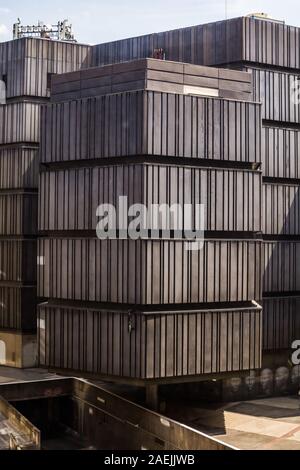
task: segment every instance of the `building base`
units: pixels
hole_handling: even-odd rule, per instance
[[[0,331],[0,365],[3,366],[18,368],[27,368],[36,367],[37,363],[37,342],[36,335],[32,334],[27,334],[19,332]]]

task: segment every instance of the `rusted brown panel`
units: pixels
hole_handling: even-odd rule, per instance
[[[29,236],[37,234],[38,199],[38,194],[36,193],[4,193],[0,191],[0,236],[16,236],[20,235]]]
[[[261,120],[259,104],[163,93],[137,91],[139,92],[124,93],[70,102],[48,105],[43,108],[42,123],[41,162],[46,163],[121,156],[146,155],[172,156],[242,162],[261,162]]]
[[[300,297],[278,297],[274,298],[267,298],[263,299],[263,350],[271,350],[290,349],[293,342],[300,337],[300,317],[299,313],[300,303]]]
[[[119,311],[93,311],[89,309],[77,309],[40,305],[39,309],[40,339],[39,350],[40,366],[81,371],[87,373],[141,379],[161,379],[173,377],[182,377],[235,371],[261,367],[261,358],[257,351],[261,349],[261,308],[257,307],[231,310],[168,312],[159,311],[151,314],[141,312],[131,313]],[[68,346],[76,336],[83,351],[79,363],[74,349],[68,354]],[[195,335],[195,326],[205,324],[210,328],[205,328],[202,335]],[[142,340],[140,325],[142,323],[146,329],[147,342]],[[92,350],[90,350],[90,339],[94,331],[98,331],[97,340],[92,343]],[[232,342],[229,346],[228,332],[233,326],[237,333],[231,337]],[[140,354],[145,354],[145,362],[142,368],[138,367]],[[94,361],[87,361],[87,351],[93,356]],[[87,325],[87,328],[78,329],[80,324]],[[249,335],[252,339],[254,347],[250,347]],[[100,347],[103,342],[107,345],[104,349]],[[131,345],[131,350],[126,347],[127,342]]]
[[[36,296],[36,288],[28,287],[0,287],[0,328],[5,329],[13,329],[25,331],[35,331],[37,326],[36,313],[36,305],[37,301]]]
[[[264,234],[273,235],[300,235],[300,202],[299,200],[300,194],[299,190],[300,188],[298,184],[281,184],[273,182],[275,183],[263,183],[263,219],[264,225],[263,230]]]
[[[39,122],[40,114],[40,103],[20,102],[18,103],[10,103],[0,107],[0,144],[25,143],[39,143],[40,120]]]
[[[34,148],[25,148],[3,149],[0,149],[0,189],[30,189],[37,188],[38,184],[38,149]]]
[[[66,239],[39,239],[39,259],[44,260],[38,268],[39,286],[39,295],[43,297],[85,301],[110,302],[137,304],[153,304],[246,301],[261,298],[260,276],[261,276],[260,242],[248,241],[204,240],[203,249],[196,251],[187,251],[187,242],[179,240],[137,240]],[[227,261],[220,264],[220,260]]]
[[[261,177],[260,172],[173,166],[146,164],[106,166],[42,172],[40,176],[40,202],[39,229],[43,231],[68,230],[96,230],[98,219],[96,215],[97,207],[101,204],[112,204],[117,208],[120,196],[127,196],[129,206],[137,203],[144,204],[149,210],[152,204],[182,204],[193,204],[193,219],[199,209],[195,204],[203,204],[205,213],[204,230],[257,232],[261,230]],[[192,229],[196,229],[193,223]]]
[[[24,283],[31,285],[36,283],[36,240],[19,240],[11,238],[11,239],[0,240],[0,284],[9,283],[21,284]]]
[[[295,292],[300,291],[300,267],[298,261],[300,254],[300,241],[266,241],[264,244],[264,261],[263,284],[263,292],[277,293],[282,292]]]

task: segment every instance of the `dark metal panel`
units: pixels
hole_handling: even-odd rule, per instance
[[[295,292],[300,291],[300,266],[298,261],[300,254],[300,241],[271,241],[269,242],[264,242],[264,262],[263,285],[263,292],[277,293],[282,292]]]
[[[41,140],[41,162],[47,162],[75,160],[127,155],[142,155],[143,92],[133,92],[106,96],[92,99],[45,106],[42,116],[42,125],[44,134]]]
[[[29,236],[37,234],[38,198],[38,194],[36,193],[7,193],[0,192],[0,235],[3,236],[20,235]]]
[[[296,27],[276,23],[267,21],[261,21],[248,18],[244,18],[244,31],[246,44],[245,51],[244,60],[252,62],[267,64],[282,67],[300,69],[299,45],[300,41],[300,29]]]
[[[7,84],[7,98],[30,96],[46,98],[50,95],[48,75],[53,74],[67,73],[90,65],[90,46],[78,44],[66,43],[30,38],[32,39],[21,39],[0,44],[0,77],[5,75]]]
[[[293,342],[300,337],[300,317],[299,313],[300,305],[300,297],[278,297],[274,298],[267,298],[263,299],[263,350],[279,350],[286,349],[290,350]]]
[[[42,264],[38,267],[39,287],[39,296],[43,297],[85,301],[110,302],[137,304],[153,304],[246,301],[261,298],[260,278],[261,274],[261,243],[256,241],[205,240],[203,249],[196,251],[187,251],[187,242],[179,240],[137,240],[59,239],[40,239],[38,253]],[[174,285],[168,281],[174,278]],[[227,261],[220,264],[220,260]]]
[[[38,184],[38,149],[32,148],[17,148],[13,149],[0,149],[0,189],[30,189],[37,188]]]
[[[264,225],[263,230],[264,234],[273,235],[300,235],[300,203],[299,199],[300,195],[300,185],[269,183],[263,183],[263,219]]]
[[[72,169],[41,172],[40,179],[39,205],[40,209],[39,220],[39,230],[45,231],[82,230],[96,230],[97,220],[96,213],[97,207],[101,204],[112,204],[118,208],[119,197],[124,196],[128,197],[128,206],[139,203],[144,204],[149,208],[151,204],[182,204],[193,204],[193,221],[196,214],[196,204],[203,204],[205,211],[205,225],[203,229],[210,231],[242,231],[255,232],[261,230],[261,176],[259,172],[191,167],[183,167],[148,164],[124,165]]]
[[[20,284],[25,283],[33,285],[36,283],[36,241],[32,240],[0,239],[0,281],[2,284],[7,283],[13,283]]]
[[[262,127],[262,167],[263,175],[278,178],[293,178],[300,179],[300,167],[299,163],[300,159],[300,131],[295,129],[282,128],[278,127]]]
[[[25,331],[35,331],[37,326],[36,319],[36,288],[28,287],[0,287],[0,328],[5,329],[15,329]]]
[[[259,104],[191,96],[138,91],[139,92],[124,93],[43,106],[42,121],[41,161],[45,163],[135,155],[151,155],[188,157],[243,162],[261,162],[261,120]]]
[[[142,89],[164,92],[179,93],[185,93],[185,85],[194,87],[211,88],[219,91],[219,96],[223,97],[230,92],[238,99],[250,100],[252,92],[251,74],[232,70],[217,69],[195,65],[191,65],[154,59],[144,59],[99,67],[56,76],[52,78],[51,101],[56,102],[85,97],[98,96],[104,94]]]
[[[62,369],[69,369],[94,374],[143,379],[160,379],[172,377],[182,377],[234,371],[261,367],[260,351],[261,347],[261,318],[262,312],[260,307],[218,311],[189,311],[166,314],[162,311],[154,314],[132,313],[113,311],[93,311],[89,309],[77,309],[40,305],[39,310],[39,356],[40,366]],[[67,354],[68,344],[78,338],[82,352],[79,362],[76,349]],[[195,335],[196,325],[204,325],[203,334]],[[141,325],[146,328],[146,341],[142,341]],[[145,356],[145,362],[140,369],[139,361],[141,354]],[[89,341],[95,331],[99,332],[94,342]],[[234,327],[235,333],[230,339],[227,333]],[[94,358],[92,362],[87,360],[87,350]],[[251,335],[252,344],[248,343]],[[86,324],[86,328],[79,327]],[[102,342],[106,345],[103,349]]]
[[[282,67],[300,69],[299,47],[300,41],[300,29],[287,25],[245,17],[222,21],[159,33],[155,33],[143,36],[98,45],[92,48],[93,65],[101,65],[127,61],[139,58],[152,57],[155,48],[163,48],[166,55],[166,59],[175,61],[188,62],[195,64],[211,65],[241,62],[245,61]]]
[[[20,102],[18,103],[10,103],[0,107],[0,144],[23,143],[39,143],[40,120],[40,103]]]
[[[253,98],[255,101],[262,102],[262,119],[270,121],[288,122],[291,123],[299,124],[300,120],[300,105],[299,100],[295,99],[293,91],[292,91],[297,84],[300,77],[300,74],[293,74],[285,72],[280,72],[271,70],[255,69],[247,69],[248,71],[252,70],[253,78],[254,94]]]
[[[161,99],[162,94],[147,92],[147,144],[145,153],[149,154],[200,158],[218,160],[224,160],[244,162],[253,162],[260,161],[260,106],[253,103],[232,102],[224,100],[167,94],[165,101]],[[165,136],[165,148],[169,150],[167,154],[162,147],[163,143],[161,129],[165,128],[172,131]],[[244,136],[242,144],[237,139],[240,134]],[[191,130],[196,126],[195,131],[191,135]],[[153,131],[152,122],[156,123]],[[189,109],[194,111],[189,113]]]
[[[242,18],[237,19],[229,20],[226,24],[226,30],[220,31],[220,23],[214,23],[154,34],[103,44],[94,47],[92,51],[94,65],[98,65],[109,64],[147,57],[152,57],[155,48],[163,48],[166,54],[166,60],[210,65],[241,60],[241,50],[240,46],[242,39],[242,30],[241,26]],[[227,37],[231,46],[222,51]]]

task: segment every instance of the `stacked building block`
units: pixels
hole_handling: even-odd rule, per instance
[[[253,79],[253,100],[262,102],[262,137],[261,156],[263,179],[263,203],[264,271],[262,279],[263,297],[263,369],[257,372],[253,371],[248,377],[225,382],[224,396],[234,399],[285,393],[295,390],[299,385],[300,367],[291,364],[292,342],[300,338],[299,319],[299,270],[298,265],[300,208],[299,210],[300,104],[296,99],[299,94],[295,93],[300,76],[300,28],[288,26],[282,22],[248,17],[240,18],[118,41],[93,47],[93,64],[102,65],[153,56],[156,49],[162,49],[166,59],[206,65],[217,65],[222,67],[251,72]]]
[[[39,306],[39,365],[65,372],[144,384],[189,381],[236,374],[261,367],[262,323],[260,302],[261,296],[261,174],[259,169],[261,142],[261,105],[251,101],[251,78],[250,74],[155,60],[143,60],[62,75],[53,79],[52,104],[43,106],[42,117],[38,266],[38,295],[48,300]],[[187,251],[188,240],[160,231],[155,238],[151,235],[137,240],[114,237],[103,241],[96,237],[97,207],[103,203],[117,205],[120,196],[128,196],[128,204],[192,204],[195,212],[197,202],[205,205],[203,248],[197,251]],[[225,89],[235,95],[235,101],[224,97]]]
[[[0,365],[19,367],[32,366],[36,364],[37,298],[36,281],[38,194],[40,106],[49,99],[51,76],[56,73],[72,71],[89,64],[88,46],[84,46],[40,39],[28,39],[24,38],[0,44],[0,79],[6,95],[6,104],[0,105],[0,334],[1,350]]]

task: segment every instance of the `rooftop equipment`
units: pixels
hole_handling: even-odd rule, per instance
[[[42,21],[38,21],[38,25],[29,25],[23,26],[19,17],[18,20],[13,26],[13,39],[17,39],[27,37],[43,38],[48,39],[62,41],[76,42],[72,29],[72,25],[68,23],[67,19],[60,21],[55,25],[45,25]]]

